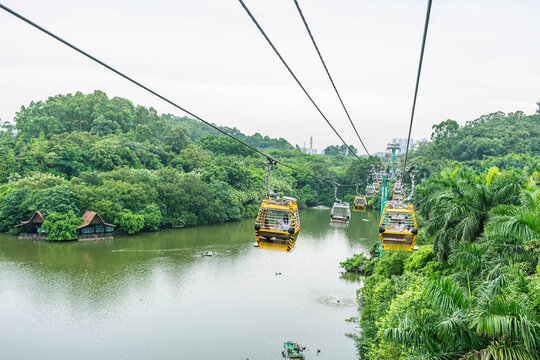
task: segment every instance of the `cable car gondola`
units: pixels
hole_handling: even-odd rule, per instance
[[[372,185],[368,185],[367,187],[366,185],[366,196],[371,197],[375,196],[375,190]]]
[[[414,165],[410,168],[406,169],[410,176],[411,180],[411,192],[407,198],[403,199],[404,195],[403,185],[400,176],[394,187],[395,192],[394,195],[395,198],[402,198],[390,201],[386,201],[379,225],[379,233],[382,250],[411,251],[415,250],[415,244],[418,233],[418,226],[413,204],[407,204],[403,201],[409,201],[413,198],[415,186],[415,182],[413,170],[415,166]]]
[[[365,212],[365,211],[367,207],[367,203],[366,196],[358,194],[358,187],[362,184],[356,184],[356,196],[354,200],[353,206],[353,210],[356,212]]]
[[[349,220],[351,216],[350,207],[348,202],[335,202],[333,205],[330,215],[331,219],[332,222],[337,223],[348,223]]]
[[[337,198],[337,190],[340,185],[336,185],[334,195],[335,201],[331,210],[330,214],[331,222],[334,223],[343,223],[347,224],[351,216],[350,207],[348,202],[344,202]]]
[[[284,197],[281,199],[276,199],[268,198],[263,201],[255,222],[255,234],[257,239],[258,247],[264,249],[287,251],[292,251],[295,245],[298,234],[300,230],[300,220],[298,212],[297,199],[289,197]]]
[[[413,251],[418,232],[418,228],[413,204],[404,204],[400,201],[388,201],[385,205],[383,213],[379,225],[379,234],[382,250],[407,251]]]
[[[266,184],[268,195],[268,199],[263,200],[255,222],[255,232],[258,248],[264,249],[290,252],[294,249],[297,237],[301,227],[300,219],[298,211],[297,200],[291,197],[286,197],[280,198],[280,194],[270,190],[269,185],[269,178],[271,167],[276,163],[270,160],[270,164],[267,167]]]
[[[402,200],[404,199],[403,194],[403,187],[400,181],[398,180],[395,184],[393,190],[393,196],[392,200]]]
[[[355,198],[354,202],[354,206],[353,210],[357,212],[364,212],[366,211],[367,203],[366,196],[362,196],[358,195]]]

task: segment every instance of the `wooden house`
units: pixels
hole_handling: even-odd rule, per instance
[[[19,231],[19,237],[22,238],[31,237],[29,238],[46,237],[46,231],[42,226],[45,220],[41,212],[40,211],[36,211],[29,220],[23,222],[15,226]]]
[[[93,211],[88,210],[82,216],[83,220],[83,224],[77,228],[77,232],[79,239],[97,238],[104,237],[112,237],[115,229],[116,225],[111,224],[104,222],[100,215]]]

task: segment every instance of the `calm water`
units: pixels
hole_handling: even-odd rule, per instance
[[[302,226],[295,250],[291,253],[272,252],[254,248],[253,220],[188,229],[174,229],[95,242],[52,243],[18,239],[7,235],[0,236],[0,359],[251,359],[280,359],[284,340],[294,340],[307,347],[307,359],[357,359],[354,342],[345,335],[356,330],[354,325],[344,320],[358,315],[355,302],[355,290],[362,285],[358,280],[342,279],[338,263],[355,252],[366,251],[377,238],[377,212],[354,213],[348,229],[329,227],[329,209],[309,209],[301,212]],[[201,253],[217,249],[219,256],[202,258]],[[317,357],[316,348],[322,349]]]

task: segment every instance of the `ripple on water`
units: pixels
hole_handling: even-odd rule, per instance
[[[112,250],[110,251],[114,253],[127,252],[151,252],[155,253],[166,252],[175,252],[186,251],[186,249],[184,248],[176,248],[174,249],[118,249]]]
[[[326,305],[333,306],[343,307],[350,306],[354,306],[356,302],[352,299],[336,297],[328,296],[330,297],[323,297],[319,299],[320,302]]]

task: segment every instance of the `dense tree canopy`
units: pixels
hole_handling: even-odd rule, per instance
[[[420,143],[410,152],[410,164],[417,164],[420,181],[415,198],[422,245],[415,253],[385,253],[381,258],[376,247],[368,254],[356,254],[342,263],[345,270],[366,275],[365,285],[359,292],[361,337],[357,338],[359,354],[364,359],[536,359],[540,353],[540,191],[538,186],[540,166],[540,114],[526,115],[519,111],[508,114],[494,112],[460,126],[454,119],[434,125],[430,141]],[[93,210],[128,234],[168,227],[180,227],[229,221],[255,215],[261,200],[265,195],[265,159],[216,130],[194,119],[167,114],[159,115],[155,109],[133,105],[129,100],[117,97],[110,99],[101,90],[90,94],[59,95],[21,107],[12,124],[5,123],[0,134],[0,231],[16,231],[13,226],[30,217],[34,211],[42,211],[47,220],[43,225],[49,240],[74,240],[84,210]],[[333,203],[333,182],[345,184],[361,183],[365,180],[375,159],[356,159],[343,144],[325,148],[325,155],[306,155],[282,138],[274,139],[260,134],[246,135],[235,128],[221,127],[228,133],[282,161],[306,171],[301,172],[282,166],[274,167],[269,186],[275,191],[298,198],[300,207]],[[339,197],[351,203],[355,195],[353,188],[339,189]],[[379,207],[380,197],[369,200],[369,206]]]
[[[40,210],[46,215],[74,213],[80,215],[86,210],[96,211],[107,221],[115,224],[128,233],[170,226],[189,226],[235,220],[255,214],[265,193],[265,162],[250,149],[197,120],[171,115],[158,115],[154,109],[133,105],[129,100],[117,97],[110,99],[101,90],[90,94],[80,93],[54,96],[22,107],[14,119],[15,124],[5,124],[0,136],[0,183],[3,189],[0,195],[0,231],[14,231],[13,226],[28,218],[33,211]],[[301,153],[282,138],[275,139],[256,133],[250,136],[244,134],[237,129],[223,127],[227,132],[251,145],[269,152],[274,156],[313,172],[315,176],[347,182],[365,175],[366,164],[347,170],[353,162],[350,156],[312,156]],[[277,166],[272,173],[271,184],[273,189],[298,198],[301,206],[332,203],[331,183]]]

